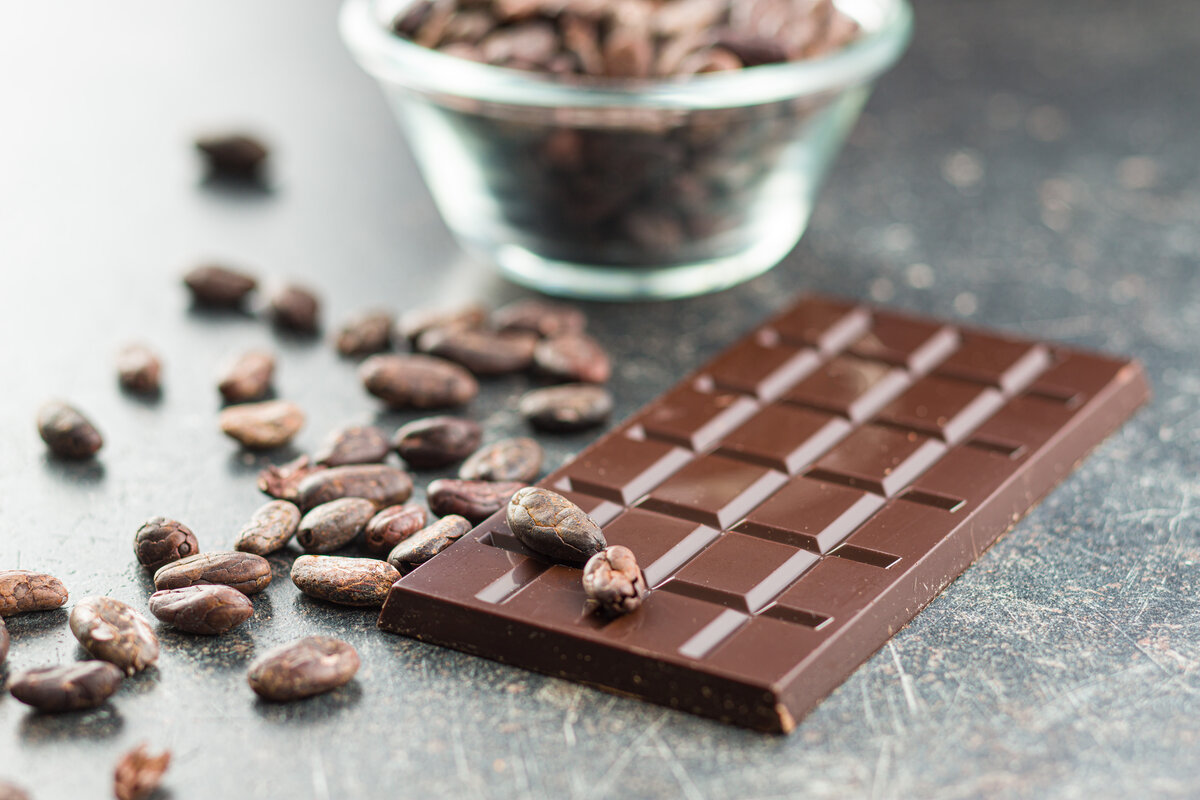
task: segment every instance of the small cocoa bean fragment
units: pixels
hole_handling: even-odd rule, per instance
[[[117,800],[147,800],[159,787],[171,761],[171,752],[165,750],[157,755],[151,755],[146,744],[143,743],[123,755],[116,765],[114,772],[114,795]]]
[[[5,623],[4,618],[0,615],[0,665],[3,665],[7,657],[10,647],[10,636]]]
[[[218,551],[199,554],[168,564],[157,571],[154,576],[155,589],[159,591],[196,585],[211,584],[227,585],[247,595],[256,594],[266,588],[272,577],[270,564],[265,558],[251,553],[232,551]]]
[[[150,396],[158,394],[161,389],[162,362],[158,355],[148,346],[140,344],[132,344],[126,346],[119,351],[116,362],[119,386],[134,394]]]
[[[257,288],[257,280],[248,274],[218,264],[205,264],[197,267],[186,274],[183,280],[185,285],[189,290],[196,305],[215,308],[237,309],[241,307],[249,294]]]
[[[439,516],[460,515],[477,524],[501,509],[518,490],[527,486],[522,482],[503,482],[497,483],[488,481],[441,479],[431,483],[427,490],[427,501],[432,511]]]
[[[519,402],[519,411],[526,420],[537,429],[553,432],[567,432],[585,429],[602,424],[607,420],[613,410],[613,399],[611,393],[603,387],[592,384],[565,384],[531,391],[525,394]]]
[[[537,300],[523,300],[509,304],[495,311],[492,317],[492,322],[499,331],[523,331],[533,333],[543,338],[582,333],[586,325],[586,316],[578,309],[567,305]]]
[[[537,339],[533,334],[522,332],[500,333],[475,329],[449,329],[432,329],[420,336],[417,342],[417,350],[460,364],[476,376],[495,376],[525,371],[531,366]]]
[[[266,700],[277,702],[289,702],[328,692],[349,682],[357,672],[360,662],[357,652],[346,642],[322,636],[310,636],[272,649],[255,660],[248,669],[247,678],[252,689]]]
[[[455,309],[419,309],[407,312],[401,315],[396,331],[400,339],[414,343],[424,332],[437,328],[477,328],[483,324],[487,316],[487,310],[479,304],[472,304]]]
[[[245,403],[263,399],[269,394],[276,364],[273,354],[264,350],[253,350],[239,355],[228,363],[223,370],[218,383],[218,388],[225,402],[231,404]]]
[[[401,576],[395,567],[383,560],[320,555],[307,555],[298,557],[291,568],[291,580],[305,595],[341,605],[368,607],[382,607],[391,587]]]
[[[182,631],[195,634],[210,635],[222,634],[238,626],[253,615],[253,605],[246,595],[230,586],[222,585],[197,585],[155,592],[149,599],[149,609],[154,616],[166,623]]]
[[[388,563],[401,572],[406,573],[437,555],[471,530],[473,524],[464,517],[456,515],[448,515],[397,544],[388,556]]]
[[[103,438],[91,422],[80,411],[63,402],[53,401],[43,405],[39,410],[37,417],[37,425],[39,434],[53,455],[66,459],[84,459],[93,456],[103,446]]]
[[[608,545],[599,526],[579,507],[559,494],[540,487],[526,487],[516,492],[507,505],[506,518],[510,529],[522,544],[539,553],[566,564],[581,565]]]
[[[369,464],[383,462],[391,449],[391,444],[386,436],[377,428],[369,426],[351,426],[331,432],[315,455],[316,463],[328,467],[334,467],[352,464]]]
[[[364,361],[360,368],[360,376],[367,391],[381,399],[392,409],[414,408],[421,409],[446,408],[464,405],[472,400],[478,393],[478,382],[463,366],[439,358],[423,355],[375,355]]]
[[[306,511],[322,504],[344,497],[358,497],[368,499],[380,508],[405,502],[412,495],[412,479],[404,470],[385,465],[366,464],[336,467],[312,474],[303,480],[298,487],[298,498],[300,507]]]
[[[244,133],[224,133],[205,135],[197,138],[195,142],[196,149],[205,157],[210,174],[227,179],[244,180],[253,180],[259,177],[262,166],[269,155],[269,150],[263,142],[254,136]]]
[[[275,500],[265,504],[255,511],[248,523],[241,529],[234,547],[237,551],[266,556],[283,549],[291,540],[298,528],[302,516],[300,510],[294,503],[283,500]]]
[[[482,437],[482,427],[472,420],[447,416],[436,416],[410,422],[399,429],[394,438],[395,448],[403,460],[415,469],[433,469],[461,461],[477,449]]]
[[[611,362],[607,354],[596,340],[583,334],[569,334],[541,341],[534,350],[534,363],[540,375],[558,382],[576,382],[601,384],[607,382],[611,375]]]
[[[391,346],[391,334],[394,322],[391,314],[384,311],[370,311],[356,316],[347,321],[339,331],[335,341],[336,348],[341,355],[352,358],[359,358],[389,350]]]
[[[315,293],[304,287],[296,285],[287,285],[272,296],[270,303],[270,315],[273,323],[277,328],[303,334],[312,334],[318,331],[320,324],[320,302]]]
[[[423,508],[414,504],[389,506],[380,511],[367,523],[365,530],[365,543],[368,550],[384,558],[401,541],[409,537],[424,527],[427,521],[427,514]]]
[[[68,596],[67,590],[61,581],[51,575],[24,570],[0,570],[0,618],[33,611],[51,610],[60,607],[66,603]]]
[[[227,435],[240,443],[245,449],[262,450],[280,447],[290,442],[304,425],[305,414],[296,404],[286,401],[274,400],[262,402],[231,406],[222,411],[219,418],[221,430]]]
[[[147,620],[129,605],[112,597],[87,597],[76,603],[69,616],[69,626],[73,634],[83,647],[96,658],[112,663],[130,675],[145,669],[157,661],[159,653],[159,642]]]
[[[646,580],[633,552],[629,548],[614,544],[592,556],[585,565],[582,578],[583,588],[594,608],[606,616],[614,617],[632,612],[640,606],[648,591]]]
[[[324,471],[325,467],[312,464],[308,455],[301,455],[295,459],[280,465],[269,465],[259,473],[257,483],[259,489],[267,495],[294,503],[299,501],[299,485],[306,478],[313,474]]]
[[[543,450],[537,442],[527,437],[519,437],[498,441],[481,449],[468,458],[462,465],[459,471],[459,477],[464,480],[511,481],[526,483],[533,481],[539,473],[543,459]]]
[[[100,705],[118,689],[124,677],[120,668],[108,662],[96,660],[82,662],[65,666],[38,668],[19,673],[11,678],[8,688],[13,697],[22,702],[47,713],[58,713],[93,708]]]
[[[328,553],[346,546],[360,533],[375,513],[376,507],[370,500],[354,497],[344,497],[316,506],[303,515],[297,533],[297,541],[308,553]]]
[[[196,535],[186,526],[178,521],[162,517],[154,517],[143,524],[135,534],[134,546],[136,558],[140,564],[151,571],[155,571],[167,564],[198,553],[200,549]]]

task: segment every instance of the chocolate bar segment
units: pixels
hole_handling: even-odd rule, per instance
[[[610,543],[628,546],[636,555],[652,590],[639,610],[614,620],[589,612],[578,568],[554,564],[525,548],[508,529],[502,511],[394,585],[379,619],[381,628],[740,725],[785,732],[941,591],[1146,399],[1149,390],[1137,363],[818,297],[807,297],[752,332],[544,480],[594,517]]]

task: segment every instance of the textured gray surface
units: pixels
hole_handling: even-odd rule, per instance
[[[786,738],[757,735],[376,632],[373,613],[335,609],[301,598],[286,579],[284,558],[251,623],[218,640],[163,633],[163,661],[94,713],[45,718],[0,697],[0,776],[20,780],[40,799],[106,797],[117,754],[142,740],[174,749],[171,797],[734,797],[1195,796],[1200,637],[1197,437],[1200,215],[1200,5],[1175,1],[930,2],[921,2],[912,52],[882,83],[832,176],[806,239],[779,270],[723,295],[656,307],[594,306],[593,327],[621,360],[613,385],[625,415],[802,288],[838,292],[1143,358],[1157,397],[1061,487]],[[270,276],[303,279],[324,291],[333,321],[372,303],[404,308],[464,295],[507,298],[520,293],[460,258],[439,223],[376,89],[342,51],[330,2],[4,4],[0,9],[0,369],[0,565],[44,569],[63,577],[75,598],[102,592],[144,606],[148,582],[132,562],[131,536],[142,519],[160,513],[186,520],[209,550],[230,545],[242,520],[260,503],[249,464],[216,432],[213,370],[227,351],[258,342],[281,350],[280,392],[311,412],[297,447],[309,449],[336,423],[372,419],[375,408],[328,346],[278,340],[255,320],[190,314],[176,278],[201,255],[226,256]],[[349,688],[298,706],[256,703],[242,676],[253,653],[308,632],[344,636],[358,647],[365,666]],[[187,143],[197,129],[226,122],[253,125],[278,144],[273,194],[249,197],[202,186]],[[96,463],[71,467],[46,460],[31,423],[38,403],[55,395],[75,400],[101,425],[109,443]],[[80,657],[61,612],[11,618],[10,671]],[[159,404],[135,402],[115,389],[113,351],[130,338],[145,338],[167,355],[167,393]],[[493,384],[473,411],[496,435],[521,429],[512,412],[515,382]],[[554,440],[555,465],[590,437]]]

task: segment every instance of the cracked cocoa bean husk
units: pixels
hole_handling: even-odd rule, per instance
[[[10,635],[8,632],[4,618],[0,615],[0,667],[5,663],[10,647]]]
[[[476,422],[462,418],[446,416],[438,416],[416,420],[403,426],[395,433],[394,445],[401,458],[412,467],[418,469],[431,469],[446,466],[463,460],[478,448],[482,437],[482,427]]]
[[[103,438],[91,422],[77,409],[63,402],[53,401],[43,405],[38,411],[37,424],[39,434],[51,452],[57,457],[67,459],[85,459],[93,456],[103,446]]]
[[[159,787],[171,761],[171,751],[165,750],[156,755],[151,755],[146,744],[142,743],[121,757],[114,770],[114,795],[117,800],[147,800]]]
[[[523,545],[556,561],[574,565],[582,565],[608,545],[599,526],[579,507],[561,495],[541,487],[526,487],[515,493],[507,505],[506,516],[509,528]]]
[[[538,343],[534,353],[534,363],[539,374],[556,382],[576,382],[602,384],[608,381],[611,375],[611,362],[607,354],[597,341],[584,334],[569,334],[544,340]]]
[[[291,541],[297,530],[302,516],[300,510],[293,502],[282,500],[275,500],[265,504],[255,511],[245,526],[241,529],[234,547],[235,551],[246,552],[261,556],[266,556],[283,549]]]
[[[124,674],[120,668],[106,661],[94,660],[64,666],[40,668],[18,673],[10,679],[8,688],[14,698],[43,712],[56,713],[88,709],[98,706],[116,692],[123,680]]]
[[[195,554],[200,550],[197,537],[187,526],[177,521],[163,517],[154,517],[143,524],[135,534],[134,546],[136,558],[141,565],[152,571],[156,571],[164,565]]]
[[[249,294],[257,288],[258,284],[254,277],[241,271],[217,264],[207,264],[196,267],[186,274],[183,279],[185,285],[189,290],[196,305],[214,308],[236,309],[242,307]]]
[[[252,350],[239,355],[226,364],[219,378],[218,388],[225,402],[231,404],[246,403],[263,399],[270,393],[276,362],[273,354],[264,350]]]
[[[368,499],[378,508],[404,503],[412,494],[412,479],[405,471],[386,465],[369,464],[365,465],[353,465],[331,468],[310,475],[301,482],[298,488],[299,506],[306,511],[325,503],[344,497],[356,497]]]
[[[643,573],[637,562],[634,554],[628,547],[613,545],[592,556],[584,566],[582,580],[584,590],[591,604],[602,614],[612,617],[630,613],[639,607],[649,590]]]
[[[543,457],[542,447],[535,440],[525,437],[518,437],[498,441],[481,449],[468,458],[461,466],[458,474],[459,478],[467,480],[531,482],[536,478],[541,468]]]
[[[197,585],[155,592],[149,599],[149,608],[152,614],[162,621],[184,632],[205,635],[215,635],[224,633],[240,625],[253,615],[253,605],[246,595],[230,586],[222,585]]]
[[[272,649],[255,660],[248,669],[247,678],[250,686],[261,698],[276,702],[289,702],[331,691],[349,682],[357,672],[360,662],[357,652],[349,643],[328,637],[310,636]]]
[[[269,154],[267,146],[257,137],[244,133],[226,133],[200,136],[195,141],[196,148],[205,158],[210,174],[228,179],[245,180],[254,180],[260,177],[262,168]]]
[[[388,563],[401,572],[406,573],[434,557],[471,530],[472,524],[468,519],[457,515],[448,515],[397,544],[388,555]]]
[[[535,428],[551,432],[568,432],[580,430],[603,424],[611,415],[613,408],[613,397],[606,388],[592,384],[565,384],[531,391],[521,398],[518,408],[522,416]]]
[[[199,554],[168,564],[154,574],[154,584],[157,591],[206,584],[227,585],[247,595],[253,595],[265,589],[272,578],[270,563],[263,557],[250,553],[234,551],[219,551]]]
[[[119,385],[124,389],[135,394],[150,396],[158,394],[161,390],[162,360],[148,345],[132,344],[124,347],[118,352],[116,363]]]
[[[504,507],[514,493],[528,485],[522,482],[494,482],[475,480],[440,479],[431,483],[427,490],[427,501],[432,511],[438,516],[457,515],[462,516],[477,524]]]
[[[376,512],[376,505],[369,500],[356,497],[343,497],[314,507],[303,515],[296,536],[298,542],[308,553],[329,553],[346,546],[360,533]]]
[[[415,344],[418,338],[427,331],[442,328],[478,328],[486,321],[487,311],[482,305],[473,304],[454,309],[420,309],[402,313],[395,329],[399,339]]]
[[[322,555],[305,555],[296,559],[291,570],[291,580],[306,595],[340,605],[367,607],[378,607],[382,606],[391,587],[401,576],[398,570],[386,561],[366,558],[352,558]]]
[[[317,464],[329,467],[334,467],[355,464],[373,464],[383,462],[391,449],[391,444],[387,437],[377,428],[370,426],[350,426],[331,432],[314,457]]]
[[[414,504],[389,506],[380,511],[368,522],[364,532],[365,545],[369,551],[381,557],[386,557],[397,544],[423,528],[427,522],[427,514],[423,508]]]
[[[360,376],[367,391],[384,401],[387,406],[394,409],[430,409],[455,407],[467,404],[478,394],[478,382],[463,366],[442,359],[425,355],[375,355],[364,361],[360,368]]]
[[[260,471],[257,481],[258,488],[267,495],[294,503],[299,503],[299,485],[310,475],[325,471],[325,467],[312,464],[308,455],[303,455],[281,465],[270,465]]]
[[[31,800],[30,795],[22,788],[8,781],[0,780],[0,800]]]
[[[454,362],[461,365],[477,376],[496,376],[526,371],[532,365],[535,345],[537,340],[535,335],[524,332],[501,333],[476,329],[441,328],[427,331],[417,339],[416,350]]]
[[[219,421],[222,432],[249,450],[262,450],[278,448],[290,442],[304,425],[305,415],[300,407],[288,401],[274,400],[231,406],[221,411]]]
[[[276,292],[270,300],[269,311],[273,323],[277,328],[304,334],[312,334],[317,332],[320,326],[320,302],[315,293],[304,287],[296,285],[288,285]]]
[[[582,333],[586,326],[586,317],[579,309],[566,305],[538,300],[521,300],[497,309],[492,316],[492,322],[499,331],[526,331],[545,338]]]
[[[346,322],[338,332],[335,343],[336,348],[341,355],[352,358],[360,358],[389,350],[391,346],[391,337],[394,320],[390,313],[383,311],[370,311],[355,316]]]
[[[95,657],[113,664],[131,675],[153,665],[159,657],[159,642],[147,620],[129,605],[112,597],[87,597],[76,603],[70,614],[69,621],[70,630],[82,646]]]
[[[60,580],[48,574],[24,570],[0,570],[0,618],[22,613],[56,609],[65,604],[68,598],[68,591]]]

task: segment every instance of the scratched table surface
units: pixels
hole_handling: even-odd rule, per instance
[[[99,711],[42,717],[7,696],[0,699],[0,776],[23,783],[38,800],[106,798],[117,756],[142,740],[175,752],[167,784],[171,798],[590,797],[880,798],[1197,796],[1200,702],[1199,369],[1195,333],[1200,327],[1200,5],[1176,1],[926,2],[917,5],[917,34],[909,54],[881,83],[832,175],[805,239],[776,271],[723,294],[651,307],[609,303],[589,308],[593,330],[616,356],[617,418],[629,413],[803,289],[821,290],[1140,357],[1156,389],[1151,403],[785,738],[751,733],[376,631],[374,612],[333,608],[302,597],[285,577],[290,556],[274,558],[275,578],[249,623],[225,637],[201,640],[163,630],[159,667],[132,679]],[[198,258],[228,258],[272,279],[298,279],[322,290],[330,322],[381,302],[397,309],[477,297],[499,302],[526,295],[459,255],[436,214],[376,88],[340,45],[332,2],[80,2],[0,5],[0,376],[0,565],[57,573],[76,597],[105,593],[144,608],[150,582],[132,560],[131,536],[144,518],[161,514],[187,521],[207,549],[229,548],[241,523],[262,501],[253,478],[263,459],[246,459],[216,430],[215,368],[232,349],[265,344],[280,352],[279,393],[304,405],[310,419],[295,448],[308,451],[336,424],[375,420],[390,429],[410,417],[379,413],[327,342],[276,338],[258,319],[191,312],[177,279]],[[344,637],[360,651],[364,667],[348,687],[299,705],[259,703],[243,679],[247,662],[270,645],[313,633]],[[189,143],[198,130],[227,125],[252,127],[276,145],[269,192],[238,192],[205,183]],[[47,397],[68,397],[94,417],[108,441],[96,462],[71,466],[47,459],[32,426],[35,408]],[[82,657],[61,611],[10,618],[13,649],[3,673]],[[134,338],[149,341],[166,355],[166,393],[157,404],[134,401],[115,388],[113,351]],[[471,411],[495,437],[523,430],[513,405],[523,380],[491,382]],[[591,437],[544,438],[554,467]]]

